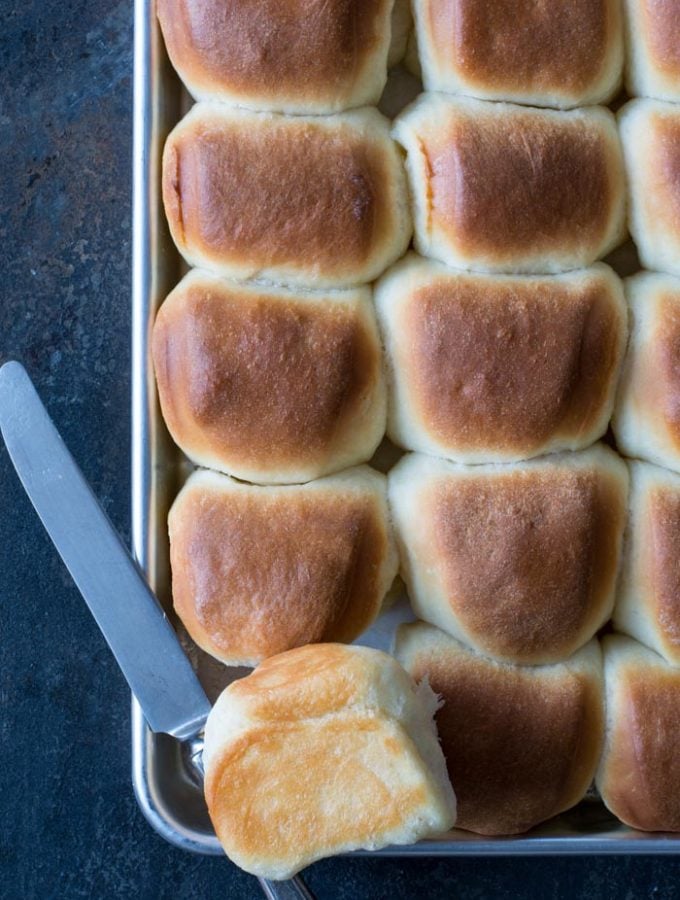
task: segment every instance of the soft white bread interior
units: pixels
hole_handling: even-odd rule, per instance
[[[471,464],[514,461],[564,449],[576,450],[588,446],[604,434],[611,417],[619,371],[627,338],[627,309],[620,280],[605,264],[557,276],[482,275],[452,270],[439,263],[410,254],[390,269],[376,285],[375,301],[388,364],[389,402],[388,435],[399,446]]]
[[[680,105],[655,100],[640,99],[630,101],[619,113],[619,125],[628,179],[629,199],[629,229],[635,241],[642,264],[648,269],[680,275]]]
[[[208,470],[195,471],[177,497],[168,515],[174,608],[195,642],[204,650],[229,665],[253,665],[267,657],[303,644],[325,641],[352,642],[375,620],[397,573],[398,559],[388,512],[385,476],[364,465],[299,486],[266,487],[249,485]]]
[[[551,273],[588,266],[618,244],[624,236],[625,192],[623,163],[615,119],[609,110],[599,107],[565,111],[530,108],[506,103],[494,103],[440,94],[423,94],[395,120],[394,135],[407,152],[407,167],[413,205],[416,249],[424,256],[433,257],[455,267],[480,271],[519,273]]]
[[[606,730],[605,745],[595,783],[603,800],[611,812],[629,826],[646,831],[680,832],[680,681],[680,669],[669,666],[660,656],[633,640],[619,635],[607,635],[603,640],[606,696]]]
[[[163,202],[174,242],[189,264],[240,279],[249,278],[315,287],[340,287],[372,281],[405,251],[412,233],[407,188],[401,155],[390,137],[388,120],[372,107],[329,116],[288,116],[233,108],[219,103],[199,102],[175,127],[165,143],[162,167]]]
[[[257,483],[300,483],[371,459],[385,432],[386,400],[381,343],[368,287],[345,290],[307,291],[232,281],[193,269],[171,293],[158,311],[152,334],[152,350],[162,412],[173,439],[194,462]]]
[[[357,849],[375,849],[390,844],[408,844],[453,827],[457,808],[433,720],[438,700],[426,684],[419,688],[395,660],[378,650],[334,644],[317,644],[282,654],[263,663],[253,674],[230,685],[217,700],[206,725],[204,759],[206,772],[205,791],[209,811],[218,837],[230,859],[247,871],[266,878],[284,879],[321,857]]]
[[[388,54],[396,56],[405,41],[400,30],[396,36],[396,49],[392,51],[391,21],[393,14],[393,0],[244,0],[158,0],[157,11],[168,53],[174,66],[192,95],[198,100],[212,100],[249,108],[297,114],[325,114],[377,103],[386,82]],[[395,24],[404,29],[399,16]]]
[[[680,101],[680,0],[624,0],[624,14],[626,30],[626,87],[631,96],[653,97],[676,102]]]
[[[507,100],[531,105],[563,108],[607,102],[620,86],[623,62],[622,18],[619,0],[552,0],[548,2],[518,2],[514,0],[414,0],[413,4],[424,83],[427,90],[466,95],[488,100]]]
[[[672,664],[680,666],[680,475],[646,463],[632,462],[629,467],[630,473],[629,514],[621,577],[613,619],[615,629],[632,636],[661,655]]]
[[[625,281],[625,293],[630,307],[630,338],[612,423],[619,450],[627,456],[643,459],[680,472],[680,335],[680,279],[654,273],[642,273]]]
[[[564,453],[514,464],[467,466],[418,454],[409,454],[389,473],[388,492],[400,552],[402,573],[415,614],[477,650],[504,661],[520,664],[546,664],[566,658],[589,640],[611,615],[625,521],[628,474],[624,461],[602,444],[577,453]]]
[[[495,661],[470,650],[440,630],[424,623],[401,625],[397,632],[395,656],[418,683],[425,681],[443,701],[435,716],[443,752],[457,796],[457,827],[488,835],[519,834],[580,802],[593,779],[603,743],[604,719],[602,658],[597,640],[593,640],[563,663],[547,666],[521,667]]]

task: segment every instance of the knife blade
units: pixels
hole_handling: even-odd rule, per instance
[[[0,368],[0,427],[10,458],[29,497],[56,548],[93,614],[152,730],[183,739],[199,733],[210,710],[210,703],[178,641],[174,630],[125,545],[106,515],[53,424],[26,371],[18,362],[9,361]]]

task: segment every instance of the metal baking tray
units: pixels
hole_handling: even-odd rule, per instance
[[[173,622],[166,520],[168,508],[187,473],[187,462],[171,441],[160,417],[149,354],[149,335],[155,312],[167,293],[179,279],[184,269],[170,237],[163,214],[160,184],[160,164],[163,141],[190,102],[167,59],[156,20],[154,0],[135,0],[134,61],[134,116],[132,362],[132,487],[133,551]],[[456,830],[437,839],[376,851],[377,855],[413,856],[664,853],[680,853],[680,836],[639,833],[621,824],[608,813],[594,792],[577,807],[522,836],[491,839]],[[192,745],[149,731],[137,702],[132,702],[132,773],[134,789],[141,810],[153,828],[170,843],[198,854],[222,854],[210,822],[195,765],[191,765]],[[178,628],[188,654],[212,700],[227,683],[247,670],[225,668],[200,651]],[[412,617],[404,599],[384,614],[359,642],[388,650],[396,623]],[[620,271],[631,268],[628,254],[619,252],[613,263]],[[386,101],[388,109],[397,105],[394,95]]]

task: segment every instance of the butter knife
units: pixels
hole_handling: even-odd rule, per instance
[[[12,360],[0,367],[0,431],[20,480],[58,552],[86,602],[140,706],[152,731],[166,733],[180,740],[192,739],[199,750],[201,733],[211,706],[166,616],[140,570],[99,503],[49,417],[24,367]],[[281,883],[258,879],[268,900],[314,900],[299,876]]]

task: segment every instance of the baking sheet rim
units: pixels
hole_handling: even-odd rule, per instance
[[[159,227],[158,153],[155,148],[166,98],[162,94],[161,69],[163,58],[155,17],[155,0],[134,0],[133,197],[132,302],[132,551],[155,588],[159,552],[152,528],[152,504],[157,493],[160,470],[155,454],[161,439],[148,350],[149,326],[160,276],[155,267],[164,250],[159,243],[163,229]],[[680,836],[645,834],[617,825],[608,832],[569,834],[539,834],[493,839],[464,834],[452,840],[447,836],[410,846],[390,847],[370,853],[356,850],[355,855],[408,856],[512,856],[606,854],[657,854],[680,853]],[[170,787],[159,770],[159,747],[174,739],[150,733],[138,704],[132,698],[132,780],[136,799],[144,816],[159,835],[173,845],[191,852],[217,855],[223,852],[213,832],[196,830],[172,809],[165,792]],[[175,778],[183,780],[182,790],[189,790],[177,747]]]

